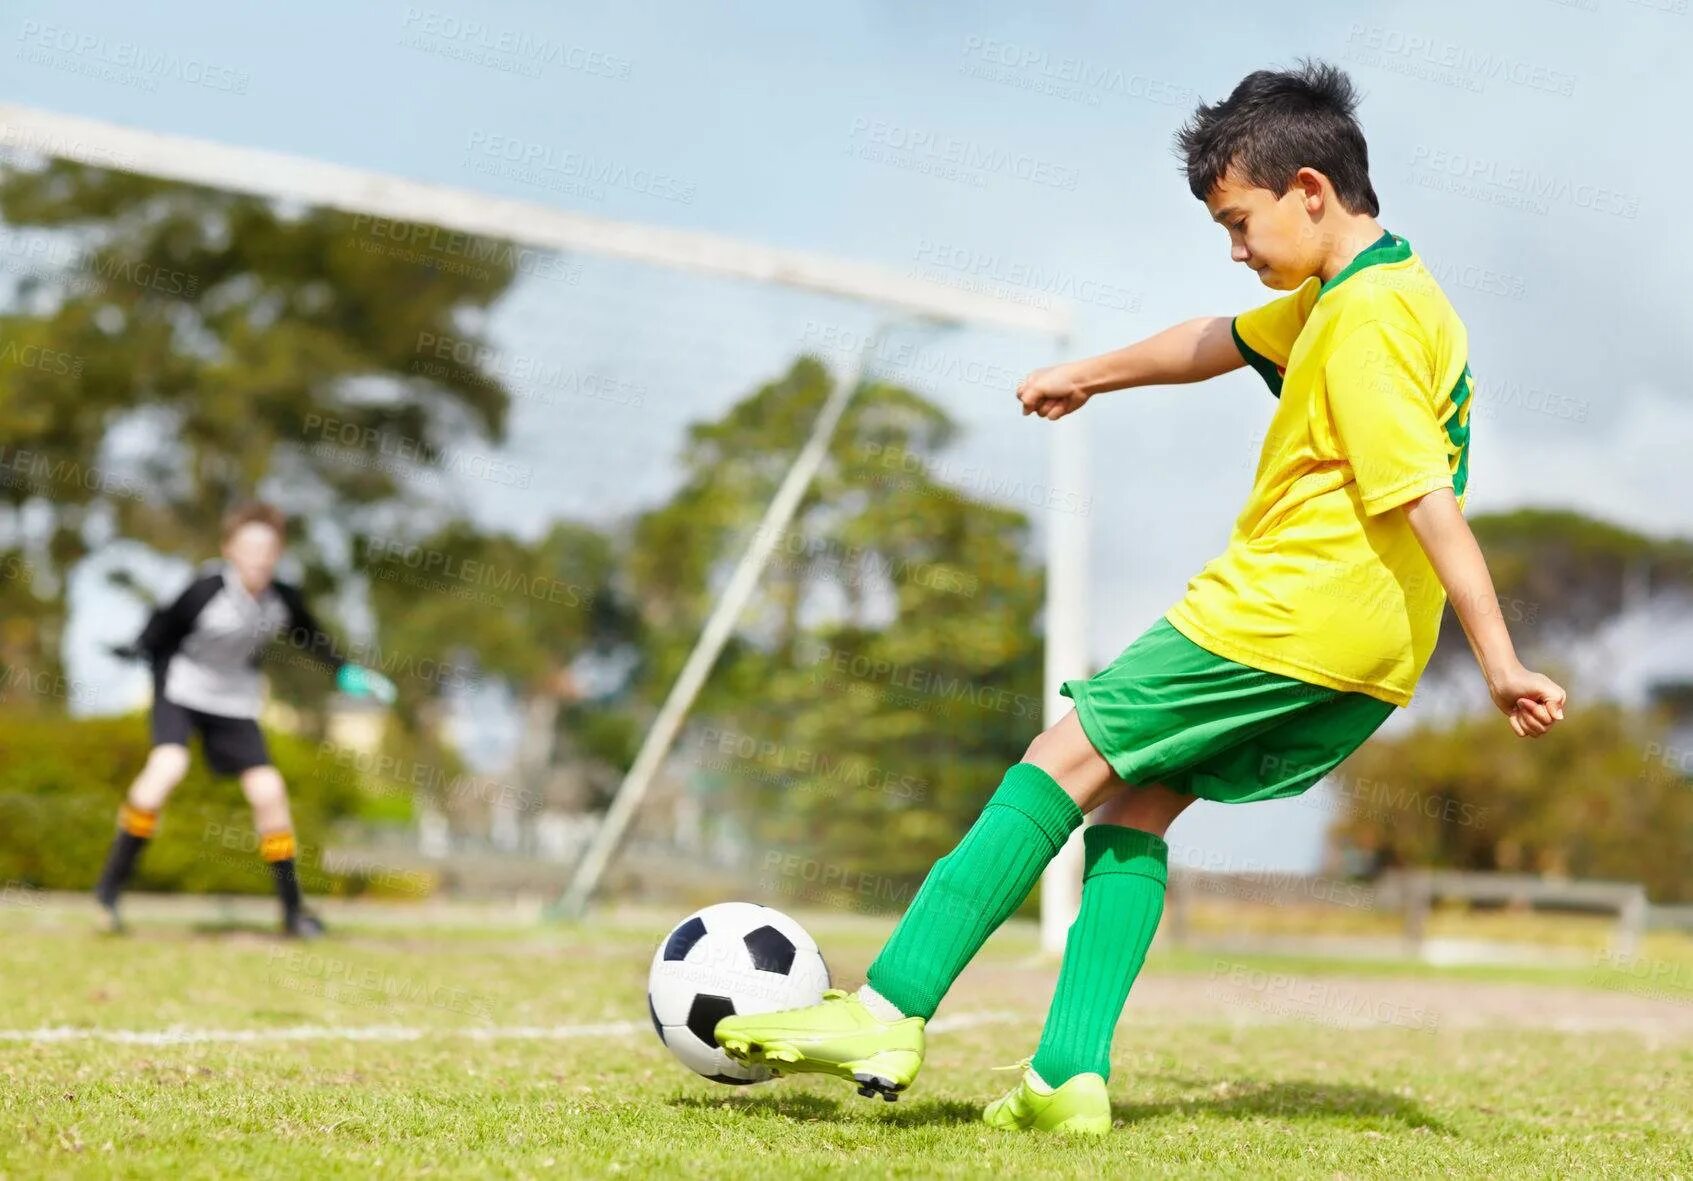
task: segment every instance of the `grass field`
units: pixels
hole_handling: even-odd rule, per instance
[[[1680,972],[1648,996],[1619,974],[1419,969],[1184,954],[1156,954],[1119,1027],[1111,1083],[1118,1127],[1107,1140],[1082,1144],[994,1132],[975,1123],[980,1107],[1015,1077],[990,1070],[1031,1053],[1053,977],[1024,925],[1001,932],[947,1000],[918,1086],[896,1105],[864,1100],[833,1080],[788,1079],[750,1088],[726,1088],[692,1077],[672,1061],[647,1026],[643,996],[647,960],[670,915],[626,911],[581,927],[544,927],[482,915],[387,922],[386,912],[343,910],[332,938],[307,946],[281,943],[255,924],[156,919],[123,940],[101,937],[76,899],[1,906],[0,1177],[434,1176],[895,1177],[1227,1176],[1276,1177],[1542,1176],[1693,1177],[1693,992]],[[799,914],[822,943],[838,983],[857,984],[886,926],[863,918]]]

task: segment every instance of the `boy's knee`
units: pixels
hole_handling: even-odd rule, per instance
[[[272,767],[267,766],[252,769],[244,773],[241,778],[243,790],[249,802],[255,807],[263,806],[285,801],[286,795],[284,783],[279,773]]]
[[[189,764],[188,751],[180,745],[170,744],[155,747],[150,753],[142,771],[132,783],[126,797],[127,804],[143,810],[155,812],[162,808],[167,798],[186,775]]]
[[[1060,726],[1056,725],[1047,728],[1040,733],[1030,742],[1022,758],[1023,762],[1038,765],[1055,760],[1063,752],[1064,738],[1059,734]]]
[[[1160,837],[1165,836],[1170,825],[1193,800],[1193,798],[1158,784],[1124,789],[1100,808],[1095,817],[1095,821],[1151,833]]]
[[[150,776],[167,781],[172,787],[186,775],[189,765],[189,754],[187,748],[178,744],[164,744],[153,748],[149,755],[147,769]]]
[[[1168,825],[1168,819],[1147,807],[1144,800],[1138,800],[1133,788],[1125,791],[1102,807],[1094,818],[1098,822],[1151,833],[1162,836]]]

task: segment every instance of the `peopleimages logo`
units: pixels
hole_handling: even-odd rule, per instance
[[[580,280],[581,263],[553,251],[537,249],[506,241],[448,229],[428,223],[411,222],[359,213],[353,216],[351,225],[360,247],[380,246],[396,248],[396,256],[425,261],[436,255],[473,266],[486,263],[532,277],[560,280],[574,284]]]
[[[436,576],[494,590],[507,595],[574,608],[589,609],[593,602],[593,590],[544,574],[536,574],[463,557],[441,550],[404,541],[371,536],[363,539],[362,546],[366,560],[374,564],[388,563],[428,575]]]
[[[0,485],[51,495],[52,488],[76,488],[109,496],[142,499],[148,488],[136,477],[81,463],[64,457],[0,445]]]
[[[879,765],[859,754],[823,751],[788,743],[781,743],[729,729],[704,727],[700,739],[703,765],[720,770],[751,764],[765,773],[760,777],[787,785],[795,780],[812,780],[814,785],[838,784],[848,788],[867,788],[903,800],[920,800],[927,796],[930,784],[924,779]]]
[[[531,76],[539,76],[542,66],[551,65],[606,79],[628,79],[633,66],[628,58],[593,47],[536,36],[519,29],[496,27],[432,9],[408,7],[404,18],[401,45]]]
[[[1417,182],[1424,187],[1440,188],[1503,205],[1504,194],[1516,198],[1516,204],[1544,215],[1552,203],[1563,203],[1581,209],[1632,220],[1638,216],[1641,199],[1635,194],[1559,175],[1545,173],[1524,165],[1502,161],[1483,154],[1456,151],[1421,143],[1413,150],[1412,167]]]
[[[648,390],[642,385],[612,376],[575,370],[555,360],[497,349],[478,340],[420,330],[413,351],[418,355],[410,370],[431,378],[467,380],[474,384],[513,383],[512,396],[532,399],[543,404],[556,404],[559,396],[589,398],[634,407],[643,406]]]
[[[453,475],[528,489],[534,470],[528,465],[489,454],[441,447],[424,440],[407,437],[366,425],[313,413],[307,413],[301,433],[318,435],[317,452],[342,466],[364,466],[418,476]]]
[[[1198,99],[1200,94],[1190,88],[1116,66],[1049,51],[1045,47],[968,34],[963,41],[963,56],[1014,71],[1023,71],[1057,83],[1072,83],[1076,91],[1052,91],[1061,96],[1085,96],[1095,93],[1133,98],[1170,107],[1184,107]]]
[[[1472,263],[1451,263],[1438,258],[1420,256],[1431,275],[1444,287],[1453,286],[1468,290],[1515,299],[1523,299],[1527,292],[1527,282],[1521,274],[1499,271],[1482,264]]]
[[[858,116],[851,119],[849,153],[868,160],[910,169],[981,186],[993,175],[1064,190],[1075,190],[1080,182],[1077,170],[1033,155],[918,126],[909,126],[885,120]]]
[[[54,133],[45,133],[32,127],[23,127],[13,124],[0,124],[0,161],[20,157],[67,157],[81,162],[89,166],[111,168],[134,172],[140,170],[137,162],[128,154],[114,151],[104,145]]]
[[[161,80],[203,87],[231,94],[246,94],[252,77],[246,70],[163,49],[56,24],[25,19],[19,32],[19,58],[154,92]]]
[[[1567,97],[1574,93],[1578,76],[1508,54],[1477,49],[1441,38],[1389,27],[1353,23],[1347,37],[1347,55],[1370,64],[1454,84],[1479,93],[1488,81],[1497,81]]]
[[[813,665],[813,680],[821,680],[828,672],[839,674],[849,682],[885,686],[893,699],[900,700],[903,693],[930,697],[937,701],[961,702],[1020,718],[1039,717],[1039,702],[1028,696],[945,672],[834,648],[820,641],[806,641],[797,646],[796,658]]]
[[[884,582],[890,585],[914,585],[940,592],[974,597],[979,587],[979,577],[942,562],[913,562],[903,556],[890,556],[873,547],[848,545],[835,538],[810,535],[799,529],[769,530],[762,526],[753,530],[756,538],[773,538],[772,564],[788,570],[824,577],[833,577],[850,586],[864,586]]]
[[[471,130],[466,145],[474,167],[546,187],[583,185],[620,188],[662,199],[691,205],[696,195],[696,184],[652,169],[630,166],[624,162],[505,135]]]
[[[55,376],[79,376],[83,369],[83,357],[28,343],[20,344],[10,340],[0,340],[0,364],[7,364],[35,370]]]
[[[1014,503],[1032,508],[1086,516],[1091,512],[1092,497],[1084,495],[1078,490],[1024,480],[985,465],[963,464],[944,456],[936,457],[898,447],[871,442],[865,445],[865,457],[891,475],[871,477],[880,485],[911,488],[929,485],[940,494],[961,498],[972,493],[994,501]]]
[[[807,319],[799,339],[804,347],[852,357],[867,356],[881,368],[926,381],[959,381],[1000,390],[1014,390],[1023,374],[996,362],[983,360],[971,354],[870,334],[857,328]]]
[[[980,282],[989,290],[999,287],[1026,289],[1034,294],[1096,305],[1118,311],[1139,311],[1140,301],[1138,296],[1115,284],[1086,277],[1058,268],[1014,260],[995,252],[924,238],[919,241],[914,275],[968,287],[971,282]],[[1048,299],[1039,306],[1051,306]]]

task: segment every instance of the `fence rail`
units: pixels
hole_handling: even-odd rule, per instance
[[[1446,900],[1530,910],[1614,914],[1617,918],[1611,935],[1610,952],[1621,959],[1637,955],[1648,926],[1693,927],[1693,907],[1652,907],[1640,883],[1549,878],[1531,875],[1439,870],[1390,870],[1371,883],[1285,873],[1219,873],[1172,867],[1167,900],[1167,934],[1176,943],[1186,942],[1192,937],[1191,910],[1196,899],[1213,898],[1278,906],[1303,905],[1346,907],[1400,915],[1403,951],[1419,958],[1435,958],[1435,944],[1428,935],[1429,918],[1436,903]]]

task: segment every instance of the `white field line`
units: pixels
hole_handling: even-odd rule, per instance
[[[986,1025],[1013,1024],[1027,1022],[1040,1023],[1040,1014],[1005,1010],[968,1012],[938,1017],[926,1023],[927,1032],[942,1033]]]
[[[479,1041],[510,1040],[567,1040],[577,1038],[639,1034],[652,1028],[647,1021],[625,1021],[574,1025],[423,1028],[391,1025],[354,1027],[328,1026],[298,1026],[269,1029],[199,1029],[176,1027],[159,1030],[129,1030],[61,1026],[22,1030],[0,1030],[0,1042],[50,1043],[95,1041],[122,1044],[157,1046],[221,1043],[240,1044],[305,1041],[344,1041],[407,1042],[456,1037]],[[936,1019],[927,1027],[936,1032],[1038,1019],[1031,1015],[1006,1011],[961,1013]]]
[[[626,1035],[650,1028],[650,1024],[624,1021],[581,1025],[432,1028],[397,1026],[298,1026],[269,1029],[201,1029],[175,1027],[159,1030],[106,1029],[62,1026],[25,1030],[0,1030],[0,1042],[51,1042],[92,1041],[144,1045],[177,1045],[215,1043],[256,1043],[306,1041],[350,1041],[403,1042],[449,1037],[463,1037],[481,1041],[504,1039],[557,1040],[582,1037]]]

